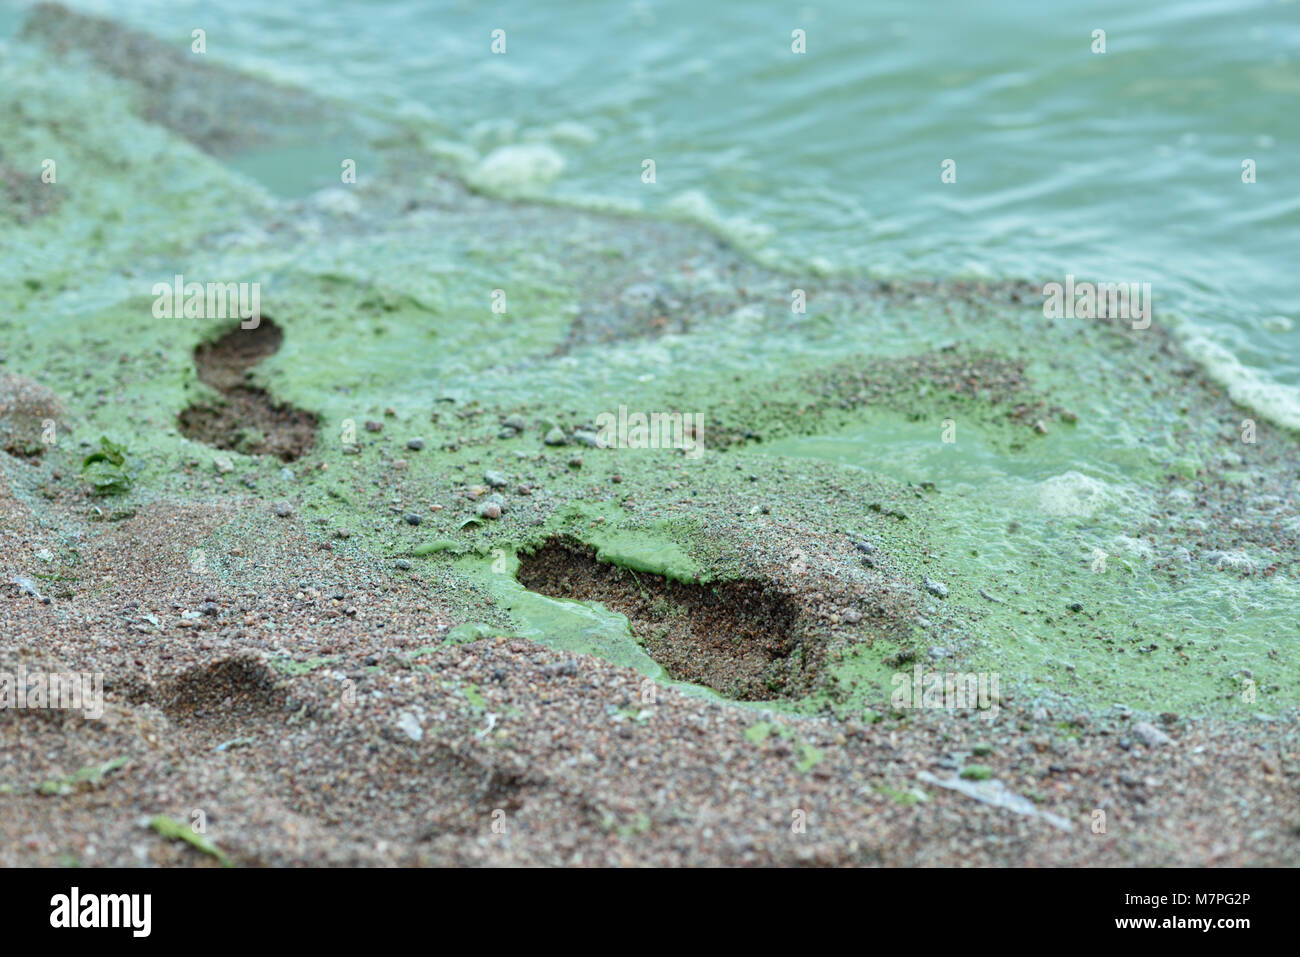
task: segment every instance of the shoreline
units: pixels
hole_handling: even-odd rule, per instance
[[[46,92],[31,126],[59,142],[63,173],[58,204],[33,191],[20,228],[69,253],[1,286],[0,448],[0,669],[103,674],[104,716],[0,708],[0,864],[30,865],[860,865],[1295,865],[1300,667],[1288,660],[1300,563],[1300,440],[1261,420],[1244,441],[1235,407],[1163,326],[1040,318],[1031,283],[831,277],[807,282],[809,313],[792,312],[791,276],[752,261],[700,227],[479,196],[443,174],[418,140],[389,143],[382,173],[361,188],[279,203],[244,187],[219,157],[257,132],[214,124],[230,102],[272,105],[268,117],[316,108],[310,95],[207,67],[212,100],[196,114],[161,107],[143,76],[167,86],[187,68],[158,41],[45,7],[45,29],[106,64],[125,48],[138,54],[107,77],[102,118],[59,113],[60,89]],[[228,320],[150,322],[153,273],[183,259],[194,278],[267,279],[260,332]],[[997,712],[892,707],[892,676],[919,670],[1001,676]],[[699,416],[705,449],[603,448],[588,440],[609,408]],[[211,848],[177,838],[199,810]],[[793,439],[824,441],[826,448],[771,449]],[[140,228],[103,229],[131,210]],[[599,600],[599,613],[555,603]],[[88,242],[77,216],[101,227]]]

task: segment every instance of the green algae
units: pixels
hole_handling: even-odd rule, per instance
[[[450,539],[439,539],[439,540],[418,545],[411,550],[410,554],[419,557],[446,552],[457,554],[467,549],[466,543]]]
[[[487,709],[487,703],[479,691],[477,685],[470,683],[459,689],[472,708],[483,710]]]
[[[572,503],[558,510],[550,527],[558,531],[573,529],[574,536],[595,549],[597,559],[632,570],[683,582],[699,582],[708,580],[703,566],[684,549],[680,542],[684,536],[681,522],[659,521],[646,526],[630,526],[623,510],[610,506],[598,507],[585,503]]]
[[[504,629],[481,622],[463,622],[448,631],[443,640],[445,644],[455,645],[471,643],[486,638],[499,636],[506,633]]]
[[[807,773],[824,760],[826,752],[801,740],[794,730],[782,724],[770,721],[758,721],[744,732],[744,739],[754,745],[762,745],[772,734],[788,740],[798,749],[794,767],[801,774]]]
[[[938,289],[914,302],[889,300],[842,281],[817,291],[811,315],[795,323],[786,298],[793,278],[718,252],[701,253],[692,234],[528,204],[477,209],[474,230],[430,230],[413,217],[305,243],[279,225],[285,210],[245,175],[270,183],[279,159],[252,151],[230,164],[193,149],[135,114],[130,84],[63,63],[56,71],[21,50],[0,67],[0,115],[62,116],[60,123],[2,121],[7,159],[28,166],[57,154],[62,188],[77,202],[0,238],[16,269],[0,280],[0,324],[13,364],[70,398],[79,435],[106,433],[130,442],[136,487],[123,493],[130,509],[170,496],[211,494],[211,450],[176,433],[176,413],[209,391],[194,375],[193,347],[227,330],[220,321],[154,321],[146,291],[182,268],[195,278],[244,277],[265,283],[265,309],[286,332],[281,351],[259,363],[249,381],[321,416],[319,446],[287,482],[273,460],[229,452],[236,474],[277,495],[293,495],[308,515],[355,529],[351,547],[363,553],[448,559],[452,579],[475,589],[444,593],[448,606],[464,618],[481,616],[476,599],[486,593],[507,624],[469,621],[449,641],[511,632],[567,651],[597,654],[665,681],[618,616],[592,605],[534,596],[512,582],[516,551],[561,532],[593,546],[600,560],[683,582],[737,575],[743,564],[743,535],[724,540],[705,507],[677,505],[667,486],[716,490],[720,500],[762,523],[765,508],[822,535],[847,527],[875,541],[909,579],[941,578],[951,593],[903,633],[839,651],[828,687],[786,710],[866,710],[886,699],[899,655],[941,645],[963,669],[993,671],[1029,696],[1062,696],[1094,704],[1234,715],[1300,701],[1300,676],[1293,658],[1295,575],[1239,580],[1209,569],[1171,579],[1129,537],[1170,473],[1189,485],[1217,463],[1224,427],[1189,428],[1178,403],[1151,402],[1137,337],[1030,316],[1046,347],[1022,335],[1025,312]],[[557,509],[537,528],[502,530],[447,508],[416,531],[375,530],[364,487],[386,475],[394,454],[347,456],[342,429],[393,406],[384,433],[426,436],[426,451],[404,455],[403,486],[442,489],[470,472],[485,455],[528,464],[549,453],[540,440],[551,423],[571,430],[624,403],[632,408],[701,410],[708,418],[705,456],[695,461],[666,450],[582,449],[584,463],[547,481]],[[602,312],[637,268],[669,276],[689,261],[697,281],[663,280],[696,313],[694,332],[651,337],[615,325],[610,341],[572,339],[572,321],[594,300]],[[490,445],[503,415],[525,407],[536,426],[500,447]],[[227,544],[213,544],[212,566],[230,580],[237,572]],[[75,469],[77,450],[65,442],[48,453],[56,467]],[[77,107],[87,87],[103,98],[94,123]],[[636,512],[616,503],[611,481],[645,500]],[[1245,495],[1254,479],[1245,465],[1222,475]],[[717,276],[730,270],[752,291],[747,302]],[[1134,396],[1124,417],[1114,415],[1116,389]],[[1259,702],[1242,698],[1244,674],[1254,675]],[[505,287],[506,313],[491,310],[491,292]],[[315,226],[334,223],[305,206],[298,214]],[[252,223],[217,240],[214,224]],[[886,323],[908,335],[867,336]],[[1162,388],[1177,375],[1150,365]],[[941,441],[945,420],[954,422],[956,442]],[[1096,550],[1109,558],[1103,572],[1091,568]],[[1028,427],[1041,414],[1047,435]]]
[[[881,785],[876,785],[875,790],[904,807],[909,807],[919,803],[923,803],[929,800],[928,793],[917,787],[907,791],[902,791]]]
[[[81,475],[91,486],[97,495],[108,495],[121,494],[129,490],[133,481],[127,464],[125,447],[101,436],[99,449],[83,458]]]
[[[458,632],[461,640],[475,640],[505,632],[570,654],[590,654],[635,670],[658,684],[674,687],[686,693],[715,701],[723,699],[710,689],[687,682],[676,681],[646,653],[633,634],[626,616],[606,609],[601,603],[552,598],[526,589],[514,577],[519,562],[513,550],[498,549],[499,554],[484,557],[474,553],[460,557],[453,564],[456,573],[481,586],[510,621],[509,628],[478,623],[456,626],[445,640]]]
[[[101,786],[105,777],[125,766],[129,759],[125,757],[119,757],[96,765],[89,766],[63,778],[47,780],[36,787],[37,793],[47,796],[65,796],[87,790],[92,790]]]
[[[157,815],[150,821],[149,826],[164,838],[183,841],[203,853],[213,857],[226,867],[233,866],[233,862],[205,835],[199,833],[167,816]]]
[[[301,661],[285,657],[279,657],[271,660],[271,667],[284,674],[292,676],[301,676],[323,668],[337,664],[340,659],[333,657],[317,657]]]
[[[591,544],[596,545],[596,559],[636,571],[656,575],[672,580],[688,582],[697,579],[700,573],[700,566],[690,558],[676,542],[659,543],[642,535],[631,532],[606,536],[591,536]]]
[[[801,773],[806,773],[818,764],[824,759],[825,755],[822,750],[807,744],[800,744],[800,756],[795,769]]]
[[[953,593],[945,602],[978,611],[967,632],[938,637],[915,635],[910,646],[946,645],[961,658],[960,670],[1000,673],[1004,685],[1033,695],[1064,696],[1102,706],[1118,701],[1148,711],[1249,714],[1258,702],[1242,699],[1239,672],[1269,674],[1267,697],[1283,701],[1300,699],[1300,670],[1274,653],[1294,630],[1285,608],[1297,591],[1285,578],[1238,581],[1235,600],[1226,598],[1214,574],[1174,583],[1152,571],[1147,561],[1115,554],[1146,506],[1145,493],[1132,475],[1106,470],[1106,503],[1100,511],[1071,498],[1072,512],[1040,512],[1047,520],[1030,533],[1008,534],[1007,529],[1026,522],[1025,500],[1035,505],[1064,462],[1079,457],[1094,444],[1069,433],[1018,452],[998,452],[981,440],[981,429],[958,427],[958,442],[945,447],[935,430],[911,428],[892,413],[879,413],[865,420],[874,424],[835,435],[784,440],[760,447],[765,454],[809,456],[909,482],[935,481],[939,513],[929,533],[930,549]],[[850,652],[833,667],[837,690],[850,689],[849,702],[866,701],[886,687],[892,670],[886,656],[873,650]],[[1109,559],[1099,566],[1093,555],[1100,549]],[[1133,614],[1135,600],[1143,609],[1140,617]]]
[[[512,622],[512,634],[570,653],[594,654],[614,663],[630,667],[657,681],[667,681],[668,675],[641,648],[633,636],[625,617],[607,610],[598,604],[551,598],[527,590],[513,578],[513,567],[500,573],[493,570],[496,559],[488,560],[474,556],[456,561],[457,570],[483,584]],[[517,568],[517,559],[511,554],[510,560]]]

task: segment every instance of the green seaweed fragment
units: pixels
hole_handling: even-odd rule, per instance
[[[471,706],[478,709],[487,709],[487,704],[486,699],[484,699],[475,684],[468,684],[461,691]]]
[[[103,435],[100,440],[100,449],[87,455],[83,461],[81,475],[90,484],[97,495],[122,494],[129,490],[132,484],[132,479],[126,468],[126,447],[116,444]]]
[[[66,796],[79,791],[93,790],[99,787],[104,777],[125,765],[129,759],[123,756],[108,761],[102,764],[89,766],[63,778],[47,780],[36,787],[37,793],[47,796]]]
[[[272,667],[284,674],[295,676],[307,674],[317,669],[331,665],[337,662],[335,658],[320,657],[309,659],[305,661],[299,661],[287,657],[274,659],[271,663]]]
[[[152,819],[149,826],[164,838],[182,840],[204,853],[214,857],[224,866],[232,866],[228,857],[206,836],[198,833],[169,817],[160,814]]]

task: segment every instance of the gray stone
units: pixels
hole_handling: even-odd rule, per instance
[[[936,580],[926,578],[924,581],[924,586],[929,593],[941,598],[946,598],[949,594],[947,586]]]
[[[397,729],[412,741],[418,742],[422,739],[424,732],[417,718],[411,712],[404,712],[398,716],[396,723]]]
[[[1147,747],[1152,749],[1173,743],[1172,739],[1153,725],[1147,722],[1139,722],[1133,728],[1134,732],[1143,742]]]

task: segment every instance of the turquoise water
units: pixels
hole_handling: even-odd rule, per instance
[[[112,16],[182,45],[196,26],[207,30],[209,56],[335,95],[352,109],[413,120],[462,158],[467,174],[488,188],[707,219],[771,262],[885,275],[956,275],[1150,282],[1158,321],[1177,325],[1193,354],[1239,399],[1275,421],[1300,427],[1300,311],[1293,272],[1300,247],[1300,58],[1300,4],[1293,2],[1093,3],[835,2],[789,7],[774,4],[622,3],[358,3],[140,0],[86,3],[71,6]],[[283,159],[265,184],[283,195],[299,194],[337,176],[305,155]],[[791,33],[805,30],[806,54],[792,53]],[[505,54],[492,54],[492,31],[505,30]],[[956,183],[941,182],[941,163],[956,162]],[[1257,182],[1241,182],[1245,159],[1255,160]],[[1105,30],[1106,53],[1091,52],[1097,29]],[[642,182],[645,159],[655,160],[655,183]]]

